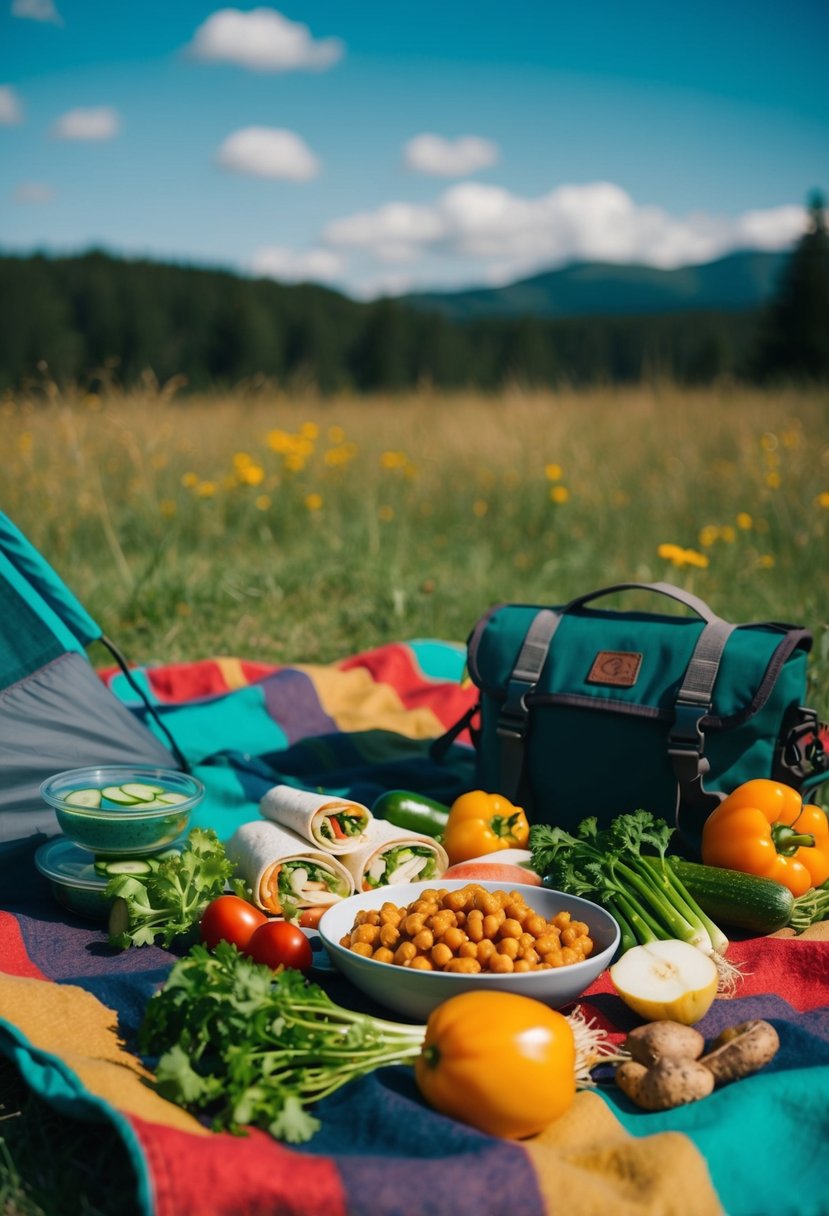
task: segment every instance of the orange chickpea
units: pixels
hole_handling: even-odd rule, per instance
[[[373,945],[378,941],[380,933],[378,926],[366,922],[358,926],[352,934],[352,942],[361,942]]]
[[[479,957],[479,952],[481,948],[488,939],[483,939],[479,944],[469,940],[462,942],[457,951],[458,957]]]
[[[392,964],[394,961],[394,957],[393,952],[384,946],[381,946],[375,949],[371,957],[376,961]]]
[[[528,947],[526,950],[519,952],[519,957],[523,959],[529,963],[531,968],[537,968],[540,962],[540,957],[533,947]]]
[[[402,927],[403,931],[408,937],[413,938],[423,929],[425,921],[424,917],[418,913],[411,913],[405,917]]]
[[[400,932],[396,926],[390,923],[385,923],[380,927],[379,934],[379,939],[382,946],[390,948],[396,946],[400,939]]]
[[[543,917],[536,913],[532,912],[523,923],[524,931],[531,933],[535,939],[541,936],[547,931],[548,926],[546,921]]]
[[[521,937],[523,930],[520,922],[511,918],[506,918],[500,927],[499,936],[503,939],[514,939],[517,941]]]
[[[433,933],[428,928],[424,928],[411,939],[413,943],[419,952],[427,952],[431,950],[435,941]]]
[[[515,960],[513,970],[517,973],[524,973],[533,970],[532,964],[526,958],[520,958]]]
[[[485,916],[495,913],[501,908],[500,902],[495,894],[486,891],[482,889],[475,897],[475,907],[484,913]]]
[[[478,961],[484,964],[496,953],[496,947],[494,942],[490,938],[486,938],[477,944],[475,948]]]
[[[443,969],[454,957],[451,949],[444,942],[438,942],[433,947],[431,951],[431,959],[434,965],[438,969]]]
[[[403,941],[397,948],[394,955],[394,962],[399,965],[405,965],[411,962],[417,954],[417,949],[411,941]]]
[[[483,934],[485,938],[494,939],[502,926],[503,918],[503,912],[500,919],[496,914],[489,914],[484,916],[483,923]]]
[[[562,911],[557,914],[553,919],[552,923],[560,929],[564,929],[569,925],[571,918],[570,913]]]
[[[470,957],[453,958],[443,969],[448,972],[473,974],[481,972],[481,966],[477,959]]]
[[[424,955],[416,955],[410,962],[408,965],[412,970],[434,970],[434,967],[430,959]]]
[[[468,940],[468,935],[461,929],[457,927],[450,927],[443,935],[443,940],[452,951],[456,952],[464,942]]]
[[[501,954],[508,956],[513,960],[517,959],[519,948],[518,941],[515,937],[501,938],[496,947],[496,951]]]
[[[350,945],[350,950],[354,953],[368,958],[372,957],[373,949],[369,943],[362,941],[355,941]]]
[[[477,916],[469,915],[466,923],[465,930],[469,939],[476,942],[480,941],[484,937],[483,922],[483,915],[479,912]]]
[[[535,945],[535,949],[542,955],[555,951],[557,952],[560,948],[560,943],[558,933],[548,933],[536,939]]]
[[[512,959],[507,955],[496,951],[488,960],[488,968],[491,973],[496,974],[505,974],[514,972],[514,964]]]

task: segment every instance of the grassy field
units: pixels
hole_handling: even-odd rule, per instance
[[[267,391],[178,399],[164,392],[64,397],[53,391],[0,403],[4,449],[0,504],[44,553],[132,661],[171,661],[225,654],[275,661],[328,661],[390,640],[429,636],[463,640],[483,609],[500,600],[555,602],[617,581],[667,579],[699,593],[720,614],[735,620],[785,619],[807,624],[816,632],[815,670],[826,669],[829,577],[829,394],[824,390],[762,394],[727,386],[693,392],[657,387],[578,394],[510,394],[496,398],[423,394],[401,398],[292,399]]]
[[[289,398],[267,391],[182,399],[161,391],[99,397],[63,395],[46,391],[0,402],[4,456],[0,473],[0,504],[46,556],[131,660],[168,662],[225,654],[278,662],[329,661],[388,641],[429,636],[463,641],[479,615],[494,601],[556,602],[617,581],[667,579],[700,594],[720,614],[738,621],[776,619],[807,624],[816,634],[810,703],[829,717],[829,394],[824,390],[763,394],[726,386],[689,393],[666,386],[582,394],[510,394],[492,399],[426,393],[406,398]],[[16,1087],[6,1063],[0,1079],[0,1211],[5,1216],[131,1211],[131,1185],[106,1196],[94,1179],[129,1168],[115,1141],[95,1129],[83,1135]]]

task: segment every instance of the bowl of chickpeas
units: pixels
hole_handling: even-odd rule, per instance
[[[483,988],[521,993],[558,1008],[576,999],[611,962],[620,942],[619,925],[608,912],[588,900],[530,884],[511,887],[488,881],[441,880],[383,887],[347,898],[327,909],[319,924],[320,936],[333,966],[363,992],[383,1006],[414,1019],[425,1019],[444,999],[470,989]]]

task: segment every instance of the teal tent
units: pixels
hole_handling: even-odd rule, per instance
[[[96,675],[86,651],[95,640],[106,644],[123,670],[127,666],[117,649],[46,561],[7,516],[0,512],[0,843],[43,832],[49,834],[58,831],[54,813],[39,797],[40,782],[58,771],[87,765],[113,763],[136,763],[178,768],[183,766],[172,738],[164,745],[142,720],[114,697]]]

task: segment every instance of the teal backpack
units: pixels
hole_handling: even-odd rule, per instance
[[[770,777],[801,789],[824,778],[827,762],[815,713],[805,707],[807,662],[813,635],[804,628],[775,622],[733,625],[716,615],[702,600],[670,584],[625,583],[591,592],[557,608],[505,603],[492,608],[476,624],[468,640],[468,672],[480,692],[478,728],[473,728],[477,783],[486,790],[500,792],[524,806],[532,821],[551,822],[569,828],[591,814],[605,826],[614,815],[643,808],[677,826],[676,844],[694,857],[705,818],[724,796],[749,778]],[[693,615],[610,610],[593,604],[604,596],[634,589],[656,593],[688,608]],[[454,738],[471,717],[449,732]]]

